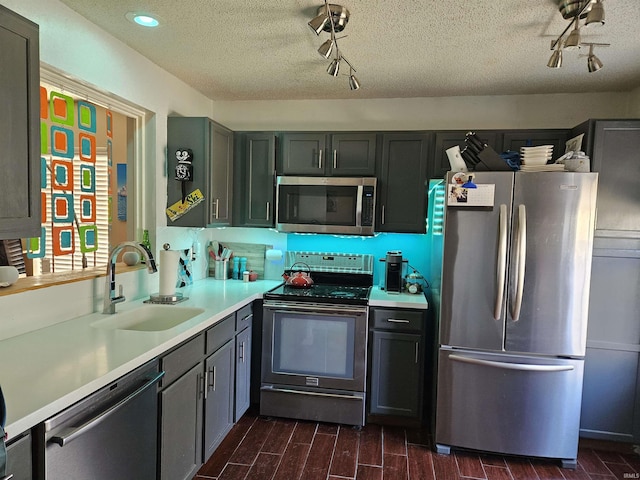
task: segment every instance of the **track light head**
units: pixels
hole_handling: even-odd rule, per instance
[[[604,7],[601,0],[597,0],[591,7],[591,9],[587,15],[585,22],[585,26],[600,25],[604,25],[605,21],[605,16]]]
[[[559,47],[558,49],[554,50],[547,64],[548,67],[553,68],[560,68],[562,65],[562,51]]]

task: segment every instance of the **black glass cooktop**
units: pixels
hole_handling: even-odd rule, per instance
[[[299,301],[312,301],[328,303],[365,305],[367,304],[371,286],[366,286],[336,285],[330,284],[314,284],[310,287],[306,288],[300,288],[289,286],[283,284],[265,293],[263,298],[274,300]]]

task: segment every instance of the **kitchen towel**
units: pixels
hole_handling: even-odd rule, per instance
[[[159,295],[164,296],[175,296],[176,288],[178,273],[178,264],[180,257],[180,251],[174,250],[160,250],[160,278]]]

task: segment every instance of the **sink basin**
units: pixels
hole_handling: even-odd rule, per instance
[[[155,305],[154,304],[141,306],[132,310],[110,315],[104,315],[104,317],[92,323],[91,326],[98,328],[125,330],[146,331],[151,332],[168,330],[204,312],[202,308],[187,307],[171,305]]]

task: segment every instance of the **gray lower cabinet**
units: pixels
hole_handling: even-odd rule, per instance
[[[233,426],[234,422],[233,408],[234,402],[234,383],[235,349],[234,341],[230,339],[227,343],[206,359],[205,365],[206,373],[206,381],[204,431],[205,448],[203,461],[207,460],[213,453]]]
[[[38,25],[0,5],[0,63],[2,70],[0,77],[0,103],[2,110],[0,117],[0,168],[4,173],[0,178],[0,239],[6,239],[39,236],[41,219],[40,180],[40,164],[39,63],[39,29]]]
[[[604,239],[596,237],[595,242],[591,281],[588,330],[580,427],[580,435],[585,437],[633,443],[640,443],[640,333],[640,243],[640,239]]]
[[[426,210],[428,174],[429,134],[416,133],[402,133],[384,134],[382,138],[382,152],[380,174],[378,178],[377,216],[375,230],[381,232],[425,233],[426,225]]]
[[[6,475],[13,475],[12,480],[32,480],[32,445],[30,433],[27,433],[11,441],[7,447],[7,462]]]
[[[422,422],[424,399],[427,320],[426,312],[419,310],[372,308],[370,313],[370,366],[369,415],[400,417],[400,423],[414,425]]]
[[[160,460],[160,479],[165,480],[191,480],[202,463],[202,433],[203,391],[203,380],[202,365],[198,363],[186,372],[170,386],[160,393],[161,416],[160,427],[161,431]]]
[[[235,421],[240,419],[250,406],[250,388],[251,360],[252,328],[248,327],[236,335],[236,362],[235,360],[236,373]]]
[[[232,427],[234,422],[235,348],[235,315],[231,314],[209,329],[181,345],[162,357],[161,366],[165,372],[160,393],[160,480],[190,480],[219,444]]]

